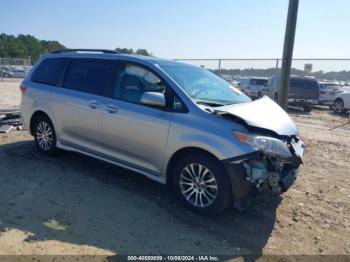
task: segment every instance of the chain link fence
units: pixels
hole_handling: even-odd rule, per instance
[[[254,76],[255,77],[267,77],[280,76],[282,62],[281,59],[235,59],[237,58],[229,59],[222,59],[216,58],[214,59],[174,59],[182,62],[204,67],[213,71],[218,74],[219,74],[226,78],[236,79],[242,77]],[[321,80],[337,81],[344,85],[350,85],[350,58],[338,59],[306,58],[292,60],[292,75],[307,76],[311,76]]]

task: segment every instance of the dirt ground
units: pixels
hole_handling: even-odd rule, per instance
[[[63,152],[54,158],[45,157],[36,150],[32,138],[24,131],[13,131],[8,134],[0,134],[0,255],[11,254],[48,254],[52,255],[71,254],[203,254],[228,255],[233,258],[240,255],[276,254],[280,255],[333,254],[331,255],[350,254],[350,125],[330,130],[348,121],[348,116],[336,116],[325,108],[319,108],[307,114],[295,110],[289,112],[298,125],[306,147],[304,163],[296,183],[289,191],[280,197],[261,195],[256,198],[248,209],[242,212],[230,209],[219,217],[211,218],[201,217],[177,206],[168,188],[134,173],[88,157],[73,153]],[[10,83],[0,82],[0,103],[7,103],[12,106],[18,104],[18,83]],[[5,95],[11,98],[11,103],[4,99]]]

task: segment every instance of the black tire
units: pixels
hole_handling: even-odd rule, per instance
[[[172,184],[174,192],[179,203],[195,213],[202,215],[217,215],[226,209],[232,202],[231,183],[222,164],[216,159],[210,155],[199,153],[200,154],[187,155],[182,158],[176,163],[172,173]],[[214,177],[217,188],[214,194],[210,186],[213,186],[212,182],[208,183],[208,188],[204,189],[197,189],[203,191],[195,193],[188,201],[183,193],[191,186],[180,184],[181,178],[183,183],[183,172],[188,174],[184,169],[193,163],[195,169],[199,170],[199,165],[208,169],[210,171],[201,176],[208,181]],[[208,194],[216,195],[211,204],[206,200],[212,196]],[[190,201],[195,201],[196,195],[198,195],[198,204],[197,206]],[[187,186],[187,188],[183,189]]]
[[[304,112],[311,112],[312,110],[312,106],[308,105],[304,105],[303,108]]]
[[[36,145],[40,152],[46,155],[51,156],[55,155],[57,152],[56,141],[56,135],[54,127],[50,119],[46,116],[40,116],[35,122],[33,130],[33,133]],[[41,131],[45,129],[45,134],[47,134],[45,137],[47,138],[46,143],[43,140],[43,131]]]
[[[342,114],[346,112],[346,109],[344,107],[344,102],[341,98],[337,98],[334,102],[332,108],[334,112],[338,114]]]

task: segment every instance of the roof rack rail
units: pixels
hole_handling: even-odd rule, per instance
[[[51,54],[67,53],[74,52],[97,52],[109,54],[120,54],[119,52],[111,50],[101,49],[57,49],[59,50],[52,51]]]

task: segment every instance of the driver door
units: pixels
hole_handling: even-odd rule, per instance
[[[105,109],[102,113],[102,131],[105,147],[104,152],[107,156],[111,160],[146,173],[158,176],[161,171],[163,158],[166,147],[170,122],[173,114],[164,108],[157,108],[141,104],[141,97],[144,92],[166,92],[165,84],[161,84],[160,80],[154,73],[142,66],[121,62],[113,97],[104,99],[104,105]]]

